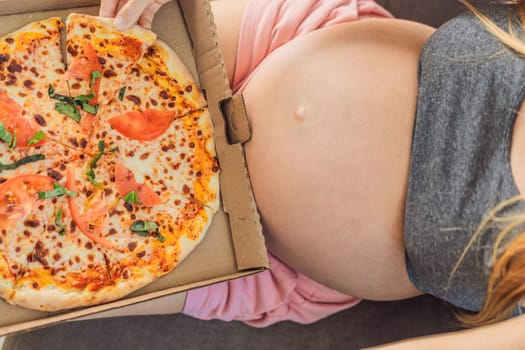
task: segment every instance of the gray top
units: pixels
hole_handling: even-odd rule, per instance
[[[411,279],[417,288],[465,309],[476,311],[482,307],[492,263],[490,259],[495,238],[500,230],[494,229],[487,230],[475,240],[456,272],[451,274],[477,227],[489,211],[504,200],[519,194],[511,172],[509,155],[512,127],[525,94],[525,60],[503,45],[488,32],[473,14],[468,13],[446,23],[434,34],[426,45],[420,58],[417,113],[412,148],[411,168],[405,216],[405,243],[407,254],[407,268]],[[502,28],[508,29],[509,8],[501,5],[493,5],[480,9]],[[515,31],[522,35],[517,16],[513,15]],[[519,204],[507,209],[515,210],[524,205]]]

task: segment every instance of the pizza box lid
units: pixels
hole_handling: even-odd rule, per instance
[[[52,313],[30,310],[0,301],[0,336],[46,326],[145,301],[202,286],[259,272],[268,268],[269,264],[259,217],[248,174],[242,144],[250,138],[250,130],[242,95],[232,95],[219,48],[209,0],[177,0],[164,5],[156,16],[152,30],[175,51],[190,70],[204,92],[208,102],[208,107],[214,124],[216,149],[220,165],[221,208],[214,218],[212,224],[203,240],[187,258],[169,274],[122,299],[101,305]],[[78,12],[94,15],[98,13],[99,0],[0,0],[0,35],[7,34],[30,22],[54,16],[66,17],[69,12]]]

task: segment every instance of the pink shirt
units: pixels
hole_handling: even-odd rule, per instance
[[[294,321],[300,323],[311,323],[358,304],[360,299],[342,294],[326,287],[293,270],[269,253],[271,269],[258,274],[189,291],[183,313],[201,319],[239,320],[256,327],[264,327],[280,321]],[[280,46],[299,36],[321,28],[369,17],[379,17],[390,18],[391,14],[371,0],[251,0],[247,5],[242,21],[232,88],[233,92],[241,92],[252,74],[264,59]]]
[[[237,92],[244,85],[249,77],[266,57],[277,48],[295,38],[321,28],[341,23],[351,22],[358,19],[374,17],[392,18],[391,14],[372,0],[252,0],[248,3],[242,20],[232,85],[232,91]]]

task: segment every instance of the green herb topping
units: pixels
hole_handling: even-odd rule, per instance
[[[41,130],[39,131],[38,131],[34,134],[33,138],[28,141],[28,145],[31,145],[36,144],[42,140],[46,137],[46,134]]]
[[[91,93],[87,95],[81,95],[74,97],[58,94],[55,91],[52,85],[48,85],[48,93],[49,97],[58,101],[55,105],[55,110],[60,113],[68,116],[79,123],[81,119],[80,111],[77,106],[86,112],[92,114],[96,114],[99,108],[98,104],[94,106],[90,105],[89,101],[96,97],[93,89],[96,79],[100,78],[101,74],[97,71],[93,71],[91,74],[91,78],[89,86],[91,91]]]
[[[13,170],[21,166],[29,163],[38,161],[46,159],[44,158],[46,157],[42,154],[34,154],[36,155],[32,155],[24,157],[14,162],[15,163],[4,164],[0,162],[0,172],[3,170]]]
[[[136,220],[138,221],[133,222],[130,228],[131,231],[141,236],[146,237],[152,234],[161,242],[165,242],[166,238],[160,233],[158,223],[150,221]]]
[[[74,120],[80,123],[81,117],[80,113],[74,104],[69,104],[60,102],[56,102],[58,103],[55,103],[55,110],[60,113],[68,116]]]
[[[89,86],[93,94],[93,86],[95,85],[96,81],[96,79],[101,78],[102,75],[101,74],[99,71],[93,71],[91,74],[91,78]]]
[[[71,97],[64,95],[63,95],[56,93],[54,88],[50,83],[48,86],[48,93],[49,97],[63,103],[68,104],[73,104],[74,106],[74,101]]]
[[[64,235],[65,233],[65,226],[62,222],[63,212],[62,208],[59,208],[55,216],[55,224],[57,228],[57,230],[60,235]]]
[[[138,197],[138,195],[136,191],[132,191],[125,195],[123,199],[128,203],[133,204],[138,204],[140,203]]]
[[[67,190],[67,189],[59,184],[54,183],[56,184],[53,184],[53,190],[47,192],[41,191],[38,192],[39,198],[43,199],[47,199],[60,196],[67,195],[71,197],[74,197],[79,195],[75,192]]]
[[[10,134],[6,129],[3,123],[1,121],[0,123],[0,140],[4,141],[7,144],[9,148],[15,148],[16,146],[16,134]]]
[[[119,91],[118,95],[118,99],[121,101],[123,101],[125,94],[126,90],[126,86],[122,87]]]
[[[100,183],[95,180],[96,173],[95,175],[94,168],[95,168],[97,163],[102,156],[103,154],[118,151],[118,147],[115,147],[107,151],[105,149],[105,142],[102,140],[98,142],[98,147],[99,153],[94,157],[90,163],[90,165],[89,169],[86,174],[88,179],[92,184],[97,185]]]

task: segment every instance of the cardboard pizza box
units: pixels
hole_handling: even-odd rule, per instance
[[[214,125],[216,148],[221,168],[220,178],[221,190],[221,207],[204,239],[186,259],[170,274],[120,300],[101,305],[73,310],[51,313],[30,310],[0,301],[0,336],[54,324],[133,304],[202,286],[259,272],[269,267],[259,216],[250,183],[242,146],[250,137],[250,130],[241,96],[232,96],[217,41],[214,24],[208,0],[180,0],[170,2],[162,8],[155,18],[152,30],[174,50],[188,67],[205,93]],[[99,0],[0,0],[0,36],[13,31],[30,22],[54,16],[66,17],[69,12],[78,12],[94,15],[98,13]]]

